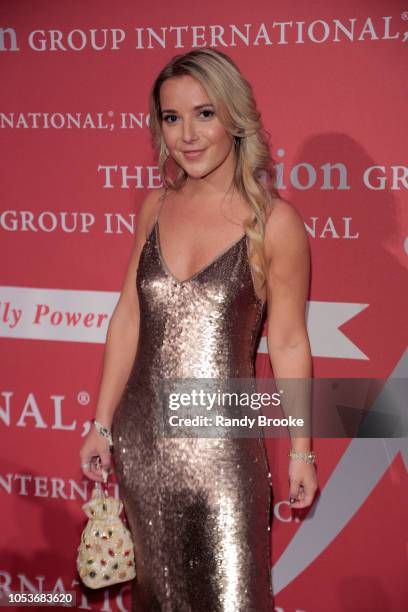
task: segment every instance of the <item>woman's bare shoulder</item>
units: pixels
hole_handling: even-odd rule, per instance
[[[304,236],[306,232],[302,217],[294,204],[283,198],[278,197],[273,199],[265,226],[265,240],[277,239],[285,241],[291,238],[295,238],[300,235]]]
[[[289,201],[281,197],[273,197],[270,208],[270,215],[268,219],[274,216],[275,220],[284,221],[285,218],[289,219],[290,216],[300,216],[298,211],[295,205]]]
[[[307,235],[303,219],[295,205],[284,198],[277,197],[273,199],[270,212],[265,227],[265,250],[271,254],[277,249],[284,249],[307,242]]]

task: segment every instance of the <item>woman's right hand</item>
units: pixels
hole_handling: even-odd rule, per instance
[[[111,470],[112,462],[111,453],[109,449],[109,441],[97,431],[94,425],[88,434],[82,447],[79,454],[81,463],[81,468],[85,476],[86,476],[92,480],[102,482],[103,478],[102,469],[104,469],[108,474]]]

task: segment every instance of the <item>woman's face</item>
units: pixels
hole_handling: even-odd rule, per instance
[[[162,84],[160,92],[161,117],[161,124],[164,140],[171,156],[185,171],[191,178],[203,178],[216,171],[221,172],[232,173],[235,161],[234,156],[233,138],[226,130],[215,114],[215,110],[201,84],[192,77],[185,75],[168,79]]]

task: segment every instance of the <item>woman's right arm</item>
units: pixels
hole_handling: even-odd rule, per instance
[[[143,202],[140,209],[133,247],[130,256],[120,296],[112,315],[108,327],[104,353],[102,374],[96,406],[95,419],[110,430],[114,414],[129,377],[136,354],[139,336],[139,303],[136,288],[136,277],[140,254],[148,234],[162,189],[156,189],[149,193]],[[102,462],[102,466],[106,468],[110,467],[109,445],[107,439],[102,437],[93,426],[80,452],[81,464],[89,463],[93,456],[100,455]],[[91,469],[83,469],[84,474],[95,480],[101,480],[100,474],[92,464]]]

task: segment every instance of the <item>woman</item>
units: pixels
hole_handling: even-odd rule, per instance
[[[265,311],[268,304],[268,347],[275,377],[305,379],[311,376],[311,357],[304,316],[309,272],[308,243],[303,221],[292,205],[280,199],[273,185],[270,155],[250,86],[229,57],[212,49],[198,49],[172,59],[156,78],[150,97],[151,130],[157,148],[164,188],[150,192],[141,206],[133,249],[121,294],[109,325],[102,379],[93,428],[80,452],[84,474],[95,481],[102,478],[91,458],[99,457],[106,470],[111,466],[107,434],[112,436],[114,466],[134,543],[137,576],[132,585],[132,610],[265,612],[273,609],[269,561],[271,482],[263,438],[164,438],[160,431],[161,407],[160,381],[168,378],[247,379],[254,378],[254,356]],[[291,507],[302,508],[311,504],[317,485],[310,438],[293,437],[289,471]]]

